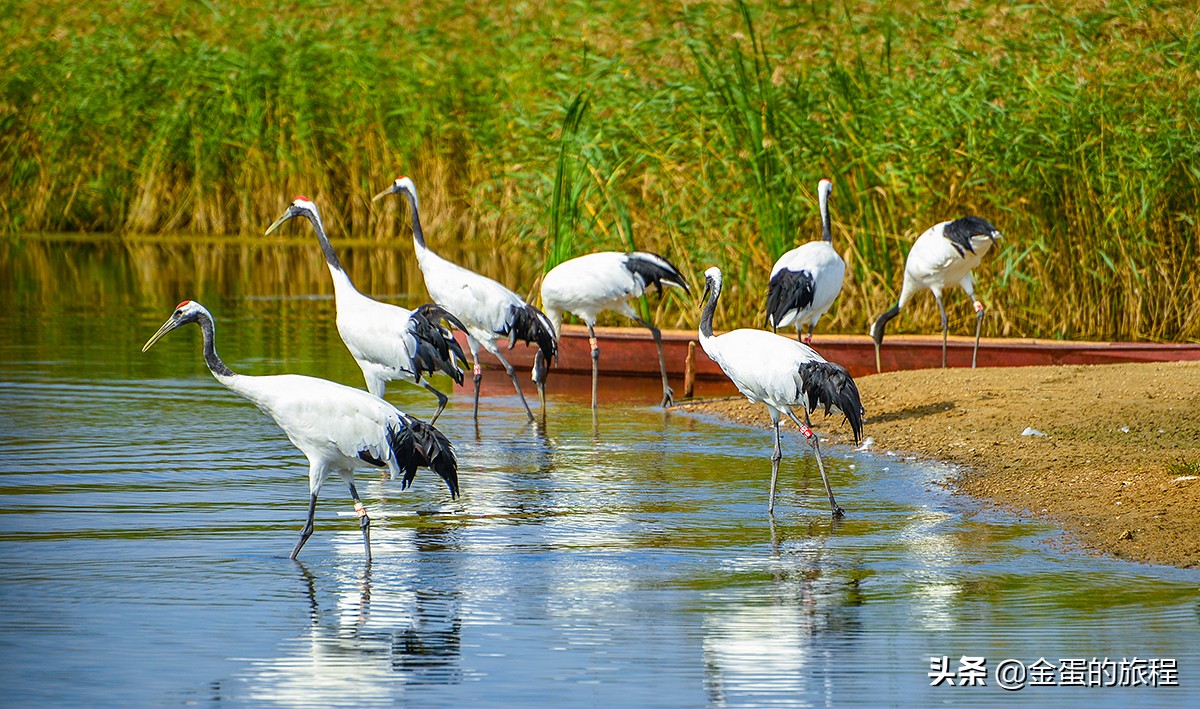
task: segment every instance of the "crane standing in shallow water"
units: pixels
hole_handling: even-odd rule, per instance
[[[592,409],[597,408],[599,348],[595,337],[594,326],[600,313],[609,310],[623,314],[650,330],[657,346],[663,386],[662,406],[667,407],[673,404],[673,392],[669,385],[663,353],[660,330],[651,323],[641,318],[628,302],[642,295],[652,283],[661,295],[663,284],[679,287],[690,294],[687,281],[673,264],[657,254],[645,252],[600,252],[574,258],[559,264],[545,275],[541,288],[542,307],[553,326],[556,337],[561,334],[562,312],[570,312],[583,320],[588,328],[592,362]],[[539,384],[539,395],[544,402],[544,386]],[[543,357],[539,351],[535,359]]]
[[[971,270],[979,264],[995,240],[1003,235],[985,219],[975,216],[968,216],[952,221],[942,222],[925,231],[914,243],[907,256],[902,290],[897,304],[877,317],[869,330],[874,341],[877,371],[881,371],[880,349],[886,324],[895,317],[916,293],[927,287],[933,294],[940,312],[943,338],[942,347],[942,368],[947,367],[947,348],[948,320],[942,297],[945,287],[959,284],[972,300],[976,313],[975,341],[972,357],[972,369],[976,366],[984,309],[983,303],[975,298]]]
[[[206,364],[219,383],[250,401],[275,420],[296,447],[308,457],[310,499],[306,524],[289,558],[295,559],[312,533],[319,490],[327,474],[337,471],[349,488],[360,522],[367,562],[371,561],[369,518],[354,484],[353,471],[366,465],[388,468],[393,479],[402,474],[402,490],[410,486],[418,467],[429,467],[446,482],[453,500],[458,494],[457,461],[450,441],[435,428],[403,413],[387,402],[367,392],[315,377],[296,375],[250,376],[233,373],[216,352],[214,322],[208,310],[194,301],[182,301],[170,317],[141,349],[145,352],[167,333],[188,323],[197,323],[203,333],[203,348]]]
[[[496,281],[446,260],[427,247],[420,221],[416,188],[411,178],[401,176],[387,189],[374,196],[373,202],[391,194],[400,194],[407,198],[411,211],[414,247],[427,289],[434,301],[457,317],[464,325],[473,362],[474,396],[474,419],[478,421],[478,400],[482,370],[477,358],[480,345],[500,361],[510,377],[531,422],[535,419],[522,391],[514,369],[501,354],[495,343],[498,338],[508,337],[510,350],[517,340],[537,342],[545,367],[534,367],[533,378],[539,388],[544,387],[549,363],[557,357],[557,341],[552,324],[542,312]]]
[[[766,306],[768,323],[773,330],[795,323],[797,338],[811,345],[813,331],[820,318],[829,310],[842,288],[845,272],[845,262],[833,247],[828,200],[832,190],[832,181],[823,178],[818,185],[819,208],[822,224],[822,240],[808,242],[787,252],[776,261],[771,272]],[[807,337],[802,337],[801,329],[807,323],[809,331]]]
[[[713,266],[706,271],[706,295],[699,328],[701,346],[750,401],[765,403],[770,414],[775,436],[768,513],[772,516],[781,452],[779,423],[784,414],[794,421],[813,449],[834,518],[844,515],[831,490],[823,463],[818,438],[811,428],[809,412],[823,405],[827,414],[831,411],[842,412],[851,426],[856,444],[861,439],[863,410],[856,384],[845,369],[824,359],[807,345],[776,334],[754,329],[739,329],[714,337],[712,326],[713,317],[722,286],[721,270]],[[802,405],[805,415],[804,423],[799,421],[792,409]]]
[[[302,215],[313,225],[334,284],[337,328],[343,341],[362,370],[369,392],[383,399],[387,380],[400,379],[425,388],[438,398],[438,408],[429,423],[435,423],[445,407],[449,398],[424,379],[425,375],[440,371],[462,385],[464,374],[455,361],[466,362],[461,346],[456,342],[451,331],[440,324],[443,319],[461,329],[465,329],[461,322],[437,305],[429,303],[412,310],[374,300],[362,294],[355,288],[328,239],[315,204],[303,196],[297,196],[284,214],[266,230],[268,236],[290,219]]]

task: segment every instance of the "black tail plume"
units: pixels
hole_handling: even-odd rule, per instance
[[[852,428],[855,444],[861,440],[864,414],[858,389],[848,371],[839,365],[823,361],[813,361],[800,364],[799,371],[802,381],[802,393],[806,398],[806,408],[814,412],[818,406],[823,406],[827,416],[832,409],[843,413]]]
[[[448,375],[461,385],[464,379],[464,371],[454,363],[459,362],[465,367],[467,362],[462,348],[455,339],[450,328],[440,325],[443,319],[452,326],[465,331],[465,327],[455,316],[436,304],[428,303],[420,306],[413,311],[409,323],[409,330],[417,340],[418,348],[414,361],[418,375],[440,371]]]
[[[960,256],[965,255],[965,251],[975,252],[971,241],[972,237],[981,236],[995,236],[999,231],[988,221],[980,217],[971,215],[949,222],[943,229],[943,237],[950,241]]]
[[[767,301],[767,310],[768,324],[773,328],[778,327],[786,314],[792,310],[801,310],[812,305],[815,294],[815,282],[810,272],[806,270],[795,271],[782,267],[770,280]]]
[[[626,254],[626,268],[642,280],[644,289],[653,284],[661,297],[663,284],[680,287],[686,292],[690,294],[690,289],[685,278],[671,262],[659,255],[649,252],[634,251]]]
[[[553,326],[545,314],[537,308],[526,303],[523,307],[514,305],[510,309],[509,317],[505,329],[498,334],[508,336],[510,350],[519,338],[527,344],[535,341],[547,362],[557,360],[557,342]]]
[[[456,458],[453,447],[449,440],[434,426],[405,415],[400,423],[389,429],[388,440],[399,466],[404,472],[401,486],[404,490],[411,484],[419,467],[427,467],[440,476],[447,485],[453,498],[458,498],[459,492]]]

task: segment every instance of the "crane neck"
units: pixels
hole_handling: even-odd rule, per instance
[[[197,322],[201,329],[203,336],[204,355],[206,363],[211,372],[219,379],[233,376],[234,372],[228,368],[218,355],[215,344],[215,328],[212,318],[206,313],[202,313]]]
[[[707,298],[703,306],[699,326],[699,330],[703,339],[713,338],[713,320],[718,299],[721,292],[721,280],[709,278],[706,284]]]
[[[318,216],[310,214],[304,214],[313,225],[315,230],[325,259],[330,269],[341,272],[344,271],[339,258],[332,246],[323,227],[323,224]]]
[[[822,224],[822,237],[825,242],[832,242],[831,220],[828,202],[828,194],[823,190],[819,195],[819,205]]]
[[[424,236],[422,227],[420,221],[418,205],[417,199],[415,194],[408,190],[403,190],[410,206],[414,243],[418,250],[423,250],[428,249]]]

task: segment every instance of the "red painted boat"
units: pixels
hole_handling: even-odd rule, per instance
[[[992,367],[1178,361],[1200,361],[1200,344],[1088,342],[1027,339],[983,338],[980,343],[978,362],[979,367]],[[602,385],[607,377],[659,378],[656,347],[648,331],[642,328],[597,328],[596,333],[601,352],[599,366]],[[689,360],[689,344],[693,342],[692,369],[697,388],[708,394],[734,390],[719,367],[701,350],[695,330],[663,330],[662,337],[666,365],[677,399],[683,395]],[[889,335],[881,348],[882,371],[934,368],[941,366],[941,335]],[[842,365],[857,377],[875,373],[874,343],[868,335],[816,335],[812,346],[825,358]],[[551,375],[551,390],[556,389],[554,378],[560,375],[587,375],[590,383],[591,361],[587,330],[582,326],[564,325],[559,345],[559,360]],[[949,337],[948,360],[951,367],[969,367],[973,343],[972,337]],[[504,356],[517,368],[525,371],[521,380],[526,381],[535,349],[520,342]],[[496,360],[483,351],[480,362],[487,367],[500,367]],[[655,388],[647,381],[647,393]],[[459,340],[465,345],[465,337],[458,333]]]

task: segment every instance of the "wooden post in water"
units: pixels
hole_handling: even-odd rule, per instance
[[[683,394],[684,398],[692,398],[694,390],[695,380],[695,361],[696,341],[688,341],[688,348],[685,363],[685,369],[684,390]]]

